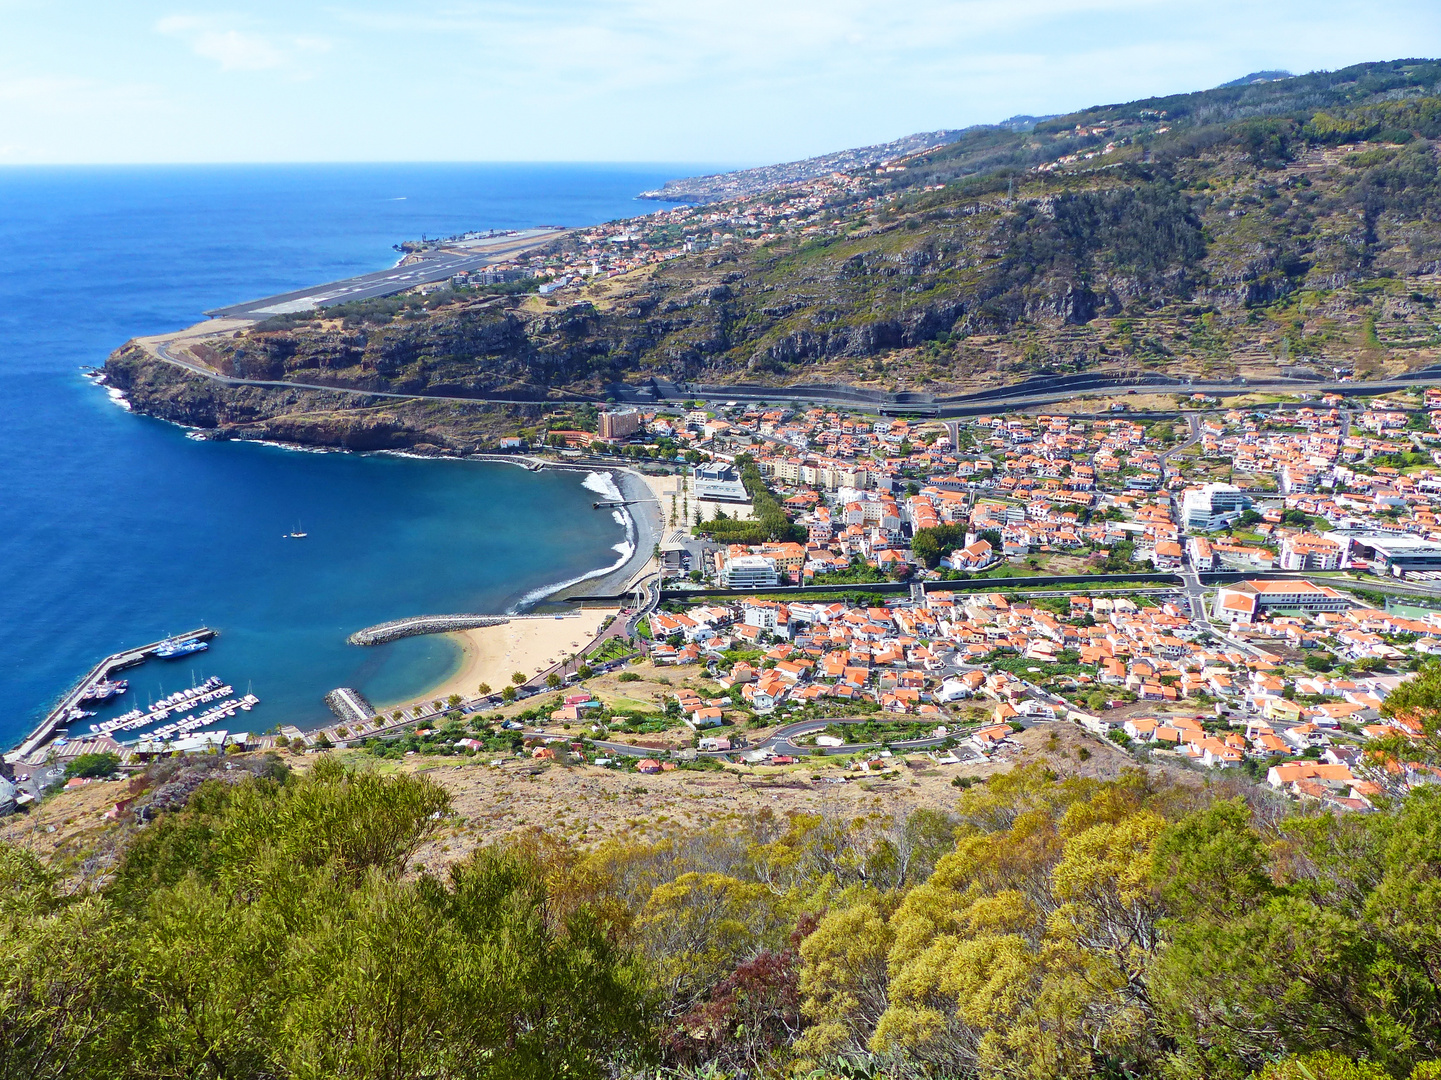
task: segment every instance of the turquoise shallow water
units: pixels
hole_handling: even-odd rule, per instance
[[[209,654],[134,670],[122,710],[214,674],[260,695],[263,705],[244,720],[251,729],[324,720],[323,693],[340,684],[357,686],[378,702],[408,697],[447,675],[458,654],[443,638],[414,638],[367,650],[344,644],[353,629],[390,618],[428,612],[503,610],[531,590],[611,564],[625,532],[610,514],[594,512],[579,474],[526,472],[511,465],[297,452],[262,445],[199,442],[170,425],[125,413],[80,374],[130,336],[189,325],[205,308],[389,265],[399,240],[475,228],[587,223],[654,209],[630,196],[691,168],[349,167],[312,168],[0,170],[0,744],[12,745],[84,670],[106,653],[206,623],[222,631]],[[305,541],[281,538],[299,522],[310,535]]]

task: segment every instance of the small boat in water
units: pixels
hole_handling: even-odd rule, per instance
[[[292,531],[284,535],[283,538],[299,539],[308,537],[308,533],[304,531],[298,522],[296,528]]]

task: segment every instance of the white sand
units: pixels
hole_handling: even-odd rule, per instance
[[[560,616],[519,616],[504,624],[457,632],[447,635],[461,647],[463,655],[459,669],[442,684],[415,699],[421,701],[444,700],[454,693],[466,698],[476,696],[480,683],[488,683],[495,693],[511,683],[512,673],[519,671],[532,678],[584,648],[594,640],[606,618],[617,613],[617,608],[586,608],[577,613]],[[407,702],[384,705],[389,710]]]

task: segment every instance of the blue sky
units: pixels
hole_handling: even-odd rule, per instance
[[[747,164],[791,159],[922,131],[1210,86],[1253,70],[1278,66],[1298,72],[1374,59],[1441,55],[1441,0],[1206,0],[584,0],[437,0],[425,4],[363,0],[208,3],[144,0],[0,0],[0,163],[359,161],[648,161]]]

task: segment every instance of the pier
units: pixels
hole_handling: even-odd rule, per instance
[[[366,646],[379,644],[410,636],[438,633],[504,624],[510,620],[507,616],[468,614],[426,615],[395,620],[365,628],[350,635],[347,640],[349,644]]]
[[[548,614],[487,615],[468,613],[445,615],[425,615],[396,620],[368,627],[354,633],[346,639],[349,644],[362,646],[379,644],[409,636],[448,632],[500,625],[519,620],[545,620],[578,617],[578,611]]]
[[[617,501],[597,501],[593,503],[593,509],[614,508],[636,505],[643,500],[619,500]]]
[[[37,728],[14,750],[4,756],[6,761],[16,761],[33,753],[54,738],[57,731],[69,722],[68,717],[97,683],[107,680],[114,673],[139,664],[153,656],[157,649],[168,642],[204,641],[215,637],[217,632],[207,627],[202,627],[192,631],[108,656],[98,664],[54,706]]]
[[[348,724],[360,724],[368,721],[377,714],[375,709],[359,690],[349,687],[341,687],[331,691],[325,697],[326,704],[341,721]]]

